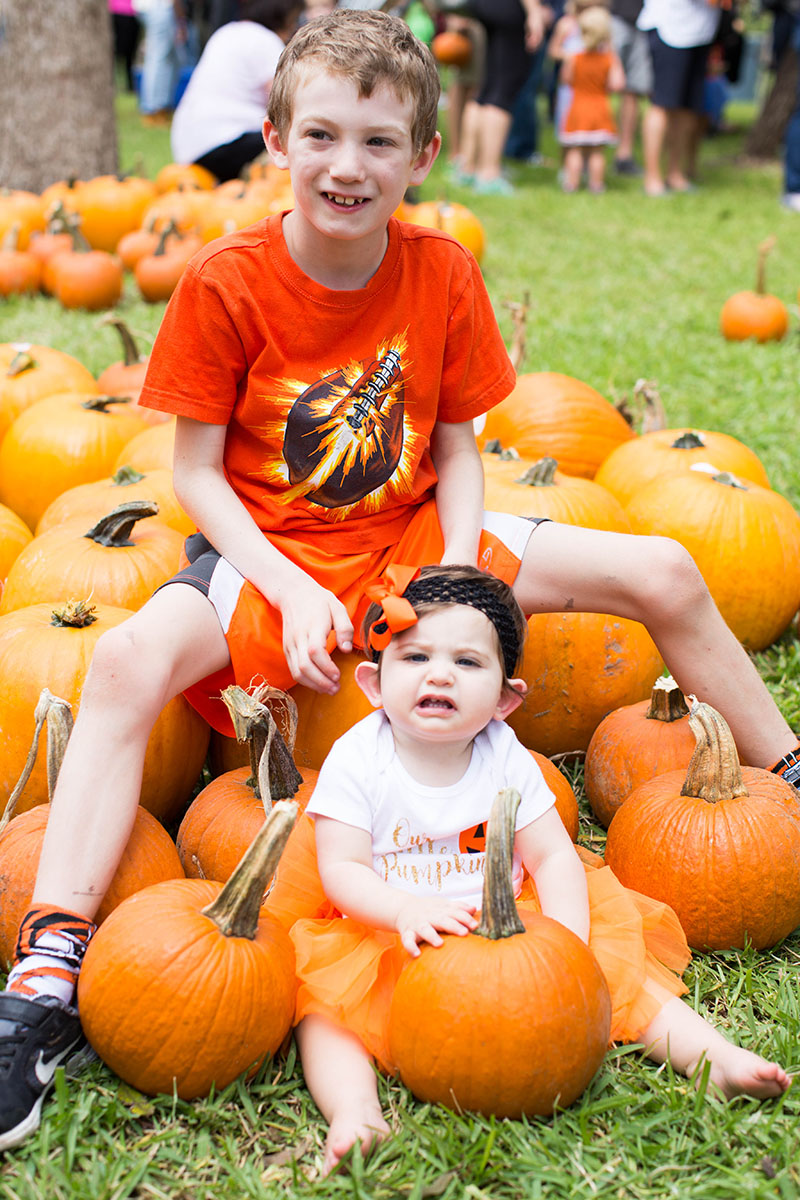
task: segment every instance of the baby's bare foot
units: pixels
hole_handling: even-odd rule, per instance
[[[336,1113],[330,1124],[326,1141],[323,1168],[323,1173],[327,1175],[336,1169],[345,1155],[352,1149],[356,1141],[360,1141],[362,1153],[366,1155],[372,1146],[385,1140],[390,1135],[390,1129],[383,1116],[380,1106],[367,1105],[362,1108],[345,1110]]]
[[[710,1083],[729,1100],[741,1094],[761,1099],[780,1096],[790,1086],[791,1078],[781,1066],[743,1048],[727,1043],[721,1048],[714,1047],[714,1054],[710,1061]]]

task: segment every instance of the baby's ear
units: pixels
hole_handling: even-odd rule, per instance
[[[508,681],[501,694],[495,713],[495,719],[504,720],[522,703],[527,691],[527,684],[522,678],[516,678]]]
[[[363,661],[356,666],[354,673],[355,681],[375,709],[382,707],[382,701],[378,663]]]

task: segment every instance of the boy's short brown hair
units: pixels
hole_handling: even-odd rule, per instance
[[[411,136],[416,154],[425,148],[436,135],[440,84],[436,63],[428,48],[415,37],[403,20],[382,12],[339,9],[310,21],[297,32],[281,54],[269,96],[268,117],[283,141],[291,123],[294,93],[302,67],[313,64],[325,71],[351,79],[356,83],[360,98],[370,97],[376,86],[386,84],[394,88],[400,98],[411,101],[414,110],[411,127]]]

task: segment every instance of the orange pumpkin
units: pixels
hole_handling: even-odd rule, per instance
[[[662,659],[642,624],[614,616],[587,613],[557,613],[532,616],[528,623],[528,635],[520,675],[529,683],[525,701],[507,720],[523,744],[546,755],[585,750],[600,721],[613,709],[646,698],[663,667]]]
[[[88,525],[93,524],[117,506],[130,500],[150,500],[158,504],[158,520],[185,536],[196,532],[196,526],[182,509],[175,495],[172,480],[172,472],[163,468],[144,473],[138,472],[127,466],[121,468],[108,478],[76,486],[62,493],[51,502],[36,525],[36,536],[66,522],[80,517]]]
[[[722,471],[710,474],[697,468],[672,476],[658,478],[635,494],[627,509],[634,532],[672,537],[682,544],[692,556],[712,596],[733,633],[749,649],[760,650],[771,644],[786,628],[796,612],[800,595],[800,516],[782,495]]]
[[[667,772],[641,785],[627,799],[611,821],[606,846],[606,861],[624,885],[672,905],[693,948],[723,950],[744,947],[748,940],[757,950],[774,945],[800,925],[800,799],[792,785],[770,771],[740,766],[735,745],[724,719],[711,706],[693,701],[689,718],[698,743],[688,769]]]
[[[210,190],[216,186],[217,181],[213,174],[205,168],[196,164],[180,164],[172,162],[165,165],[158,172],[155,179],[155,184],[158,194],[176,190],[182,186],[193,189]]]
[[[0,795],[9,794],[20,776],[32,737],[35,707],[44,686],[61,697],[77,712],[83,684],[97,639],[106,630],[121,623],[132,614],[129,610],[77,601],[54,608],[49,604],[34,605],[0,616],[0,677],[14,683],[0,690]],[[180,695],[169,702],[162,711],[148,740],[140,803],[161,821],[171,820],[185,807],[202,768],[208,743],[208,726]],[[19,812],[48,800],[45,766],[37,761],[19,805]]]
[[[606,981],[594,956],[577,936],[555,920],[533,913],[518,913],[513,898],[510,867],[518,793],[508,788],[499,794],[490,816],[481,922],[476,931],[464,937],[446,936],[441,947],[426,946],[403,968],[392,995],[389,1029],[390,1053],[406,1086],[421,1100],[499,1117],[550,1115],[556,1106],[567,1107],[585,1090],[604,1058],[611,1026],[611,1002]]]
[[[787,307],[778,297],[766,292],[765,269],[766,259],[776,242],[776,238],[770,237],[759,246],[756,291],[741,291],[729,297],[725,302],[720,314],[720,330],[727,340],[746,340],[752,338],[761,343],[771,340],[780,340],[788,333],[789,319]]]
[[[295,819],[297,806],[282,800],[273,810],[235,875],[224,885],[204,880],[182,880],[157,884],[128,897],[107,919],[90,942],[80,976],[78,998],[84,1032],[99,1055],[122,1079],[146,1094],[168,1093],[189,1099],[222,1089],[245,1070],[255,1070],[262,1060],[276,1051],[291,1027],[295,1002],[294,950],[286,932],[269,916],[260,912],[261,897]]]
[[[151,597],[154,591],[178,571],[184,538],[159,520],[144,520],[156,516],[159,507],[151,501],[132,501],[125,502],[103,516],[88,531],[83,517],[77,517],[35,537],[17,558],[10,570],[0,603],[0,614],[33,604],[58,602],[74,595],[91,595],[97,602],[136,611]]]
[[[116,330],[122,343],[123,353],[122,360],[112,363],[102,371],[97,380],[98,390],[103,394],[119,396],[126,395],[137,397],[144,383],[149,357],[140,353],[132,334],[125,322],[114,314],[107,314],[102,320],[102,325],[112,325]]]
[[[112,467],[114,471],[126,466],[143,473],[159,469],[172,471],[174,456],[175,418],[171,417],[167,421],[156,424],[133,437],[122,449]]]
[[[116,252],[126,270],[133,271],[136,264],[142,256],[152,253],[158,244],[160,235],[152,228],[148,226],[134,230],[124,235],[119,241]]]
[[[56,254],[48,261],[46,277],[47,288],[66,309],[83,308],[91,311],[113,307],[121,298],[123,285],[123,270],[121,261],[111,252],[90,247],[78,224],[70,224],[69,230],[73,238],[73,248]]]
[[[466,66],[472,58],[472,44],[469,38],[465,34],[452,30],[445,30],[434,37],[431,43],[431,49],[437,61],[443,64],[461,67]]]
[[[560,472],[554,459],[546,458],[527,466],[522,461],[515,463],[513,459],[501,461],[501,454],[484,452],[482,456],[486,482],[485,504],[489,510],[529,517],[537,516],[572,525],[617,532],[630,532],[630,523],[619,501],[595,481]]]
[[[607,828],[617,810],[640,784],[667,771],[687,767],[694,751],[695,738],[688,721],[688,709],[679,687],[671,677],[657,679],[649,699],[618,708],[602,720],[593,734],[586,753],[584,772],[584,785],[587,798],[598,821]]]
[[[578,802],[573,789],[568,779],[550,759],[534,750],[529,750],[542,772],[546,784],[555,797],[555,806],[563,823],[573,842],[577,841],[579,829],[579,809]]]
[[[45,214],[47,206],[42,197],[22,189],[11,189],[5,188],[0,191],[0,241],[13,226],[19,226],[19,249],[26,249],[34,231],[44,231],[46,222]]]
[[[512,393],[489,412],[478,442],[482,449],[488,441],[498,441],[504,449],[514,447],[522,457],[537,460],[543,456],[554,457],[563,473],[593,479],[600,465],[616,446],[635,437],[634,431],[612,404],[593,388],[577,379],[553,371],[520,375]]]
[[[626,507],[639,490],[658,476],[681,473],[696,463],[711,463],[721,471],[729,471],[764,487],[770,487],[766,470],[754,451],[736,438],[721,432],[692,429],[658,429],[617,446],[602,463],[594,480],[613,494]]]
[[[107,476],[124,446],[139,432],[147,427],[147,421],[132,408],[132,402],[126,397],[99,396],[93,393],[62,393],[47,397],[26,409],[10,426],[0,447],[0,501],[13,509],[33,528],[53,499],[69,488]]]
[[[112,175],[101,175],[86,181],[65,202],[79,214],[82,232],[92,248],[110,253],[115,251],[122,236],[140,227],[144,213],[156,196],[156,188],[152,181],[133,175],[122,178]]]
[[[0,596],[9,571],[19,554],[32,539],[32,535],[30,530],[20,517],[5,505],[0,505]]]
[[[12,422],[28,407],[49,395],[71,391],[90,393],[98,391],[96,382],[90,371],[73,356],[49,347],[26,342],[22,343],[0,343],[0,441]]]
[[[302,685],[295,686],[290,693],[297,705],[298,721],[295,755],[299,769],[304,772],[308,767],[318,771],[335,740],[374,709],[355,681],[354,670],[361,658],[358,654],[344,654],[335,650],[332,657],[340,672],[340,687],[334,696],[322,694]]]
[[[409,205],[405,219],[411,223],[440,230],[449,234],[471,251],[479,263],[485,251],[486,239],[484,227],[476,215],[464,205],[447,201],[427,201],[414,205]]]
[[[0,295],[8,297],[13,294],[35,293],[39,290],[42,274],[42,266],[40,260],[29,251],[20,249],[18,244],[20,226],[18,222],[9,231],[0,246]]]

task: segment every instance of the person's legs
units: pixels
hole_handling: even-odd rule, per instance
[[[156,4],[144,13],[145,35],[145,47],[142,69],[140,107],[144,116],[154,118],[172,109],[177,75],[176,23],[172,4]]]
[[[316,1104],[329,1126],[325,1149],[324,1168],[326,1174],[333,1170],[358,1140],[365,1153],[376,1139],[381,1140],[389,1134],[390,1129],[383,1116],[378,1096],[376,1072],[371,1057],[355,1035],[318,1014],[308,1014],[295,1029],[306,1083]]]
[[[670,124],[665,181],[670,188],[677,191],[685,191],[691,187],[688,172],[696,155],[699,136],[699,119],[696,113],[687,109],[677,109],[670,113]]]
[[[485,104],[480,107],[479,144],[476,167],[476,175],[478,180],[485,182],[499,178],[501,174],[502,156],[504,147],[511,124],[511,112],[490,104]]]
[[[664,190],[664,180],[661,167],[661,156],[667,134],[669,115],[666,109],[651,103],[645,112],[642,125],[642,134],[644,165],[644,190],[651,195],[660,195]]]
[[[622,94],[619,112],[619,140],[616,153],[617,162],[629,162],[633,161],[635,136],[638,121],[639,101],[638,95],[627,91]]]
[[[529,614],[552,611],[584,611],[606,613],[640,621],[646,626],[670,670],[686,694],[694,694],[720,711],[728,722],[744,762],[767,768],[797,747],[798,739],[781,715],[750,658],[722,618],[688,552],[671,539],[601,532],[550,523],[540,525],[528,542],[514,589],[522,608]]]
[[[604,147],[592,147],[589,151],[587,161],[587,171],[589,190],[597,194],[605,190],[605,180],[606,152]]]
[[[563,191],[568,192],[574,192],[579,189],[583,171],[584,157],[582,148],[577,146],[570,146],[566,148],[564,157],[563,180]]]
[[[707,1061],[709,1065],[709,1082],[728,1099],[743,1094],[759,1098],[777,1097],[789,1087],[789,1076],[780,1065],[734,1044],[682,1000],[672,996],[641,1035],[647,1056],[660,1063],[668,1060],[675,1070],[690,1077]]]
[[[797,93],[795,107],[787,127],[786,138],[784,187],[785,203],[795,210],[800,212],[800,71],[798,71]],[[795,20],[793,36],[794,49],[800,64],[800,15]]]

